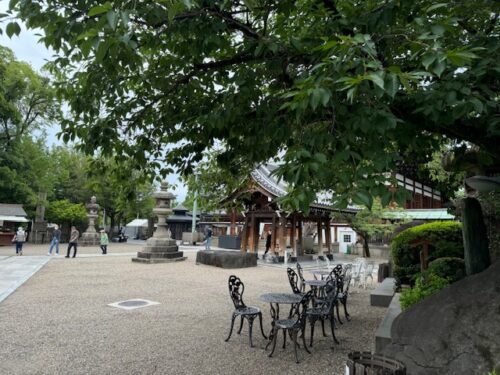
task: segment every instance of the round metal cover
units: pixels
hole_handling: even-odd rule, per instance
[[[127,301],[121,302],[117,305],[127,307],[132,307],[148,305],[148,303],[147,301],[133,300],[129,300],[131,301]]]

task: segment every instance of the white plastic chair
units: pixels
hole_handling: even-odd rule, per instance
[[[363,274],[363,285],[364,289],[366,289],[367,283],[367,279],[370,278],[371,280],[370,285],[373,285],[373,278],[374,264],[373,262],[369,262],[367,263],[366,263]]]

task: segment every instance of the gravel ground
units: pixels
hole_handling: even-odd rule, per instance
[[[93,257],[69,259],[62,257],[54,259],[15,292],[0,304],[0,374],[264,374],[344,374],[347,353],[356,350],[372,350],[375,331],[386,309],[369,306],[369,291],[362,290],[351,294],[348,307],[353,320],[338,327],[336,334],[341,344],[332,349],[332,337],[322,337],[317,328],[311,356],[299,348],[300,365],[295,363],[292,345],[282,350],[280,340],[273,358],[268,358],[264,349],[266,342],[260,334],[257,320],[254,326],[254,348],[249,348],[247,324],[243,328],[241,335],[234,333],[229,342],[223,342],[229,329],[232,304],[227,293],[227,278],[234,273],[244,281],[246,287],[244,299],[247,304],[262,307],[265,332],[270,328],[269,306],[258,299],[259,295],[266,292],[290,292],[285,269],[266,267],[229,270],[194,264],[195,253],[188,253],[186,262],[148,265],[132,263],[129,257]],[[111,303],[133,298],[142,298],[160,302],[159,305],[128,311],[106,306]]]

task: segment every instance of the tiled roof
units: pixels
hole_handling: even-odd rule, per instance
[[[19,216],[23,217],[28,215],[26,213],[24,210],[22,205],[20,204],[8,204],[0,203],[0,215],[9,216]]]

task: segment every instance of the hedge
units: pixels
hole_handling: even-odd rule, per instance
[[[423,246],[417,246],[410,249],[410,243],[417,240],[426,240],[430,241],[428,262],[431,262],[436,259],[444,257],[455,257],[463,259],[464,255],[462,232],[462,223],[451,221],[444,222],[434,222],[421,225],[404,230],[392,239],[391,244],[391,253],[394,266],[393,273],[398,285],[403,284],[414,284],[416,275],[420,272],[420,258],[419,254]]]
[[[464,259],[453,257],[442,257],[444,258],[439,258],[431,262],[427,270],[427,273],[436,275],[440,277],[448,279],[452,283],[458,281],[466,276]]]

